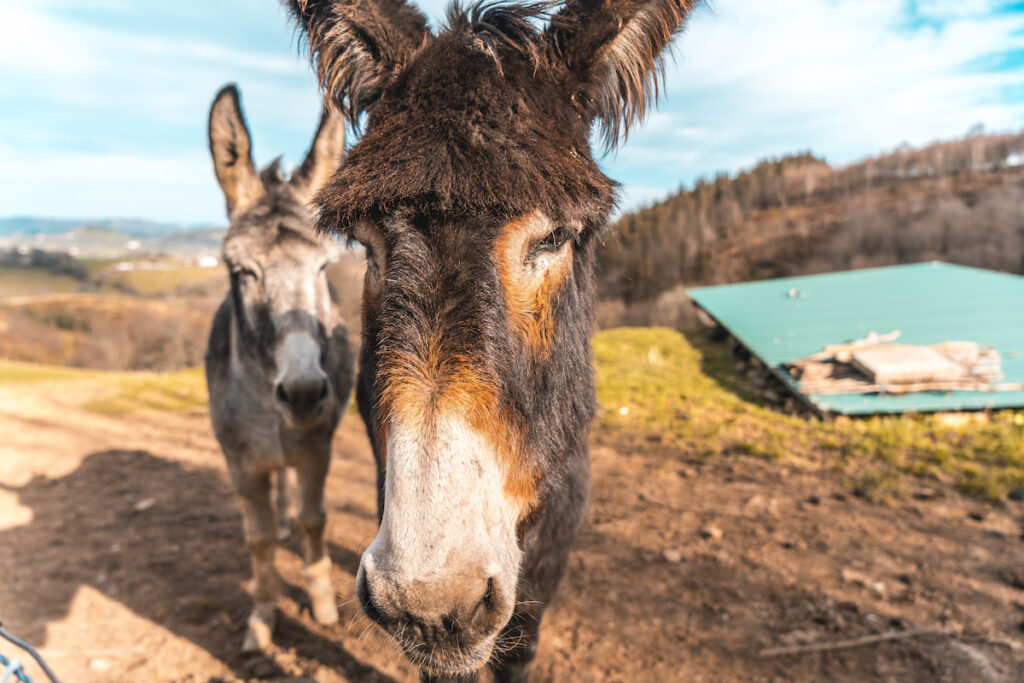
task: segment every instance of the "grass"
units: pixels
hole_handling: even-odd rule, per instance
[[[987,422],[951,426],[939,416],[887,416],[826,422],[813,418],[784,415],[764,405],[737,381],[729,353],[723,346],[692,341],[678,332],[654,328],[625,328],[599,333],[594,340],[599,400],[603,408],[598,425],[627,437],[636,448],[656,448],[703,459],[742,454],[778,461],[790,461],[843,473],[853,485],[879,497],[927,482],[947,484],[988,501],[1000,500],[1009,492],[1024,487],[1024,411],[1004,411],[992,414]]]
[[[227,279],[224,270],[183,266],[166,270],[141,270],[113,273],[109,275],[111,284],[119,283],[144,296],[151,296],[174,293],[183,287],[206,284],[216,280],[223,280],[226,285]]]
[[[46,365],[6,360],[0,360],[0,387],[23,384],[29,384],[46,381],[57,381],[87,378],[105,374],[100,372],[52,365]]]
[[[57,275],[43,269],[33,268],[16,268],[0,267],[0,297],[29,296],[43,294],[77,292],[80,288],[82,283],[67,275]]]
[[[188,412],[205,408],[209,402],[202,368],[194,368],[178,372],[157,374],[145,373],[117,373],[113,381],[114,391],[108,395],[86,402],[85,409],[107,415],[126,415],[139,410],[149,410],[163,412]]]
[[[187,412],[206,408],[208,402],[205,381],[202,368],[194,368],[171,373],[119,372],[92,370],[0,360],[0,387],[48,382],[89,381],[89,386],[84,394],[94,395],[82,404],[86,410],[106,415],[127,415],[140,410],[167,412]]]
[[[666,457],[704,460],[742,455],[838,472],[856,486],[875,496],[897,495],[912,486],[950,485],[979,498],[995,501],[1024,486],[1024,411],[1004,411],[992,414],[987,422],[952,425],[936,416],[889,416],[825,422],[812,418],[781,414],[765,405],[737,379],[731,358],[725,346],[695,341],[671,330],[652,328],[625,328],[602,332],[594,338],[599,400],[603,408],[597,420],[598,438],[613,436],[617,447],[658,451]],[[94,371],[0,360],[0,387],[47,381],[87,380],[85,408],[100,414],[126,417],[139,410],[185,412],[204,409],[208,400],[201,368],[163,374]]]

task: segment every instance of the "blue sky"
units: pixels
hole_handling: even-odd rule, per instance
[[[310,141],[319,110],[317,89],[286,15],[274,0],[181,0],[155,3],[136,0],[38,0],[0,4],[0,216],[20,214],[73,218],[135,217],[192,224],[224,222],[223,206],[206,150],[205,123],[210,100],[221,85],[232,80],[240,85],[259,164],[283,153],[286,166],[299,163]],[[838,165],[897,146],[959,136],[979,122],[992,132],[1024,128],[1024,2],[998,0],[717,0],[694,15],[669,67],[661,105],[618,151],[601,160],[608,174],[623,183],[625,208],[658,199],[701,176],[748,167],[761,158],[809,149]],[[448,0],[425,0],[419,4],[437,24]]]

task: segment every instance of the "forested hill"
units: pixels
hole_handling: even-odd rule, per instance
[[[735,176],[722,175],[682,191],[659,204],[620,217],[601,255],[600,293],[604,299],[620,299],[628,304],[653,300],[680,285],[690,286],[822,272],[936,259],[1011,272],[1024,272],[1024,132],[1014,135],[976,135],[919,149],[905,148],[841,168],[832,167],[808,153],[765,162]]]

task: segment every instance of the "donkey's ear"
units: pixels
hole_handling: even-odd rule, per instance
[[[344,152],[345,138],[345,126],[342,116],[331,105],[324,105],[319,126],[311,147],[303,163],[293,174],[291,182],[305,197],[311,199],[335,172],[340,164]]]
[[[285,0],[285,4],[306,36],[319,81],[327,97],[348,113],[353,122],[378,99],[387,86],[429,35],[424,15],[404,0]]]
[[[617,144],[620,132],[626,137],[631,126],[644,117],[648,104],[657,99],[659,78],[663,76],[663,60],[667,47],[699,0],[567,0],[560,11],[553,16],[546,35],[555,58],[568,73],[573,88],[572,99],[583,117],[589,120],[599,119],[606,145],[611,148]]]
[[[229,216],[251,205],[264,192],[251,155],[251,139],[241,109],[238,89],[232,84],[224,87],[217,95],[212,105],[209,120],[209,142],[216,175],[226,198]]]

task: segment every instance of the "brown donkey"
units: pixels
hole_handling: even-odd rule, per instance
[[[252,556],[255,601],[242,649],[265,649],[271,642],[279,584],[273,561],[280,529],[287,530],[286,467],[295,469],[300,496],[297,520],[304,537],[306,573],[314,617],[323,624],[338,621],[335,592],[330,582],[331,561],[325,551],[323,490],[329,463],[332,437],[347,404],[353,384],[353,359],[347,336],[323,270],[339,251],[337,244],[315,232],[307,201],[335,171],[344,146],[344,125],[338,116],[325,113],[308,157],[287,182],[274,163],[257,175],[250,152],[251,144],[235,87],[227,86],[216,97],[210,114],[209,137],[216,175],[226,196],[230,225],[222,251],[231,275],[231,291],[214,316],[206,362],[211,418],[243,511],[245,539]],[[271,497],[274,477],[278,482],[277,521]]]
[[[589,488],[587,435],[595,407],[591,347],[594,255],[614,204],[615,184],[596,166],[589,141],[593,122],[598,121],[609,147],[639,119],[656,93],[663,52],[693,6],[691,0],[573,0],[520,5],[491,1],[449,11],[446,27],[432,35],[421,13],[403,0],[292,0],[287,3],[308,41],[322,86],[356,123],[367,113],[363,137],[317,197],[320,228],[344,233],[365,245],[367,256],[363,335],[357,396],[378,464],[381,524],[377,536],[362,557],[356,589],[365,612],[393,635],[429,681],[452,677],[474,681],[480,668],[489,663],[497,680],[526,680],[536,652],[540,620],[564,572],[568,551],[584,516]]]

